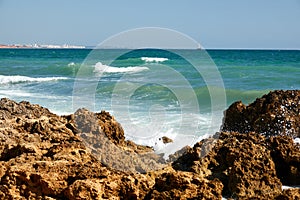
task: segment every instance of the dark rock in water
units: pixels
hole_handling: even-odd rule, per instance
[[[122,126],[108,112],[93,113],[85,109],[80,109],[72,115],[60,116],[55,115],[45,108],[25,102],[17,103],[8,99],[0,99],[0,199],[221,199],[222,195],[229,198],[244,199],[299,199],[299,189],[281,190],[281,185],[300,185],[300,146],[294,143],[292,137],[299,135],[299,91],[276,91],[264,96],[248,106],[244,105],[240,102],[231,105],[224,120],[223,131],[211,137],[198,142],[192,147],[185,147],[170,157],[171,164],[166,163],[160,155],[156,155],[151,147],[139,145],[131,141],[126,140]]]
[[[298,90],[281,91],[277,90],[279,91],[274,91],[260,98],[256,99],[256,101],[247,106],[246,106],[240,102],[233,103],[225,112],[224,123],[222,127],[222,131],[233,131],[243,133],[251,132],[255,132],[260,133],[267,136],[284,135],[295,137],[300,137],[300,91]]]
[[[162,137],[158,139],[161,140],[163,140],[161,141],[165,144],[174,142],[173,141],[173,140],[165,136]]]

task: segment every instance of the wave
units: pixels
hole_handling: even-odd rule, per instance
[[[145,70],[149,70],[149,68],[147,67],[136,66],[132,67],[114,67],[103,64],[101,62],[97,62],[94,68],[94,73],[126,73],[133,73],[140,72]]]
[[[0,84],[13,84],[20,83],[37,82],[48,82],[52,81],[65,80],[69,78],[65,77],[40,77],[36,78],[24,76],[17,75],[11,76],[0,75]]]
[[[154,149],[157,154],[163,153],[166,160],[170,154],[171,154],[187,145],[192,147],[199,139],[203,139],[209,137],[213,133],[219,130],[220,124],[215,124],[212,126],[217,126],[211,129],[212,123],[211,115],[209,114],[191,113],[187,114],[183,114],[180,112],[175,113],[159,112],[150,114],[158,120],[159,125],[152,120],[147,119],[149,114],[146,110],[146,112],[131,113],[130,117],[131,116],[136,116],[134,117],[126,118],[126,116],[122,116],[122,114],[116,113],[117,117],[122,125],[125,132],[126,137],[130,140],[134,141],[138,144],[150,146]],[[164,144],[160,138],[165,136],[173,140],[173,142],[168,144]],[[166,117],[164,117],[166,113]]]
[[[1,98],[4,97],[2,98],[7,97],[11,98],[14,97],[31,97],[32,95],[33,94],[20,90],[0,90],[0,96]]]
[[[141,61],[142,60],[146,62],[163,62],[168,60],[168,58],[153,57],[141,57]]]
[[[70,67],[75,66],[75,63],[73,62],[71,62],[66,66]]]

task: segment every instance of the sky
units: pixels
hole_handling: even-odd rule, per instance
[[[148,1],[140,0],[27,0],[0,0],[0,44],[66,44],[95,46],[111,36],[130,29],[146,27],[159,27],[172,29],[183,33],[194,39],[206,48],[254,48],[277,49],[300,49],[300,0],[200,0],[154,0]]]

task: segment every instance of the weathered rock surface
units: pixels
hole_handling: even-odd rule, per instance
[[[183,172],[177,171],[179,172],[170,171],[172,172],[165,172],[157,176],[155,180],[155,184],[150,192],[147,197],[147,199],[213,199],[222,199],[222,193],[223,185],[220,180],[216,179],[212,180],[205,179],[200,175],[196,173],[187,172]]]
[[[190,171],[204,176],[208,179],[217,179],[221,180],[224,186],[223,195],[235,198],[243,199],[259,197],[263,199],[273,199],[281,193],[281,182],[277,175],[275,165],[272,159],[270,150],[269,150],[264,137],[255,133],[242,134],[234,132],[223,132],[218,135],[220,139],[216,140],[211,139],[206,141],[199,142],[184,155],[173,163],[173,167],[178,170]],[[200,154],[204,153],[203,148],[208,148],[204,145],[211,145],[214,143],[209,152],[204,157]]]
[[[85,109],[78,109],[74,115],[78,134],[82,139],[85,145],[90,149],[93,154],[100,162],[109,167],[111,167],[120,171],[131,172],[145,172],[159,169],[165,166],[165,162],[162,157],[154,153],[152,148],[135,144],[131,141],[125,141],[124,132],[120,124],[108,113],[103,111],[100,113],[93,113]]]
[[[223,132],[216,134],[211,138],[203,140],[195,144],[193,148],[188,148],[185,154],[172,163],[173,167],[178,170],[189,171],[200,174],[209,179],[213,179],[218,178],[224,184],[223,195],[230,197],[241,199],[255,198],[264,199],[275,199],[281,192],[281,185],[300,185],[300,146],[295,144],[291,136],[297,136],[299,130],[300,106],[300,95],[299,91],[275,91],[263,96],[247,107],[240,102],[233,103],[226,112],[224,119]],[[290,120],[293,122],[289,129],[271,120],[273,115],[285,121]],[[269,120],[265,120],[264,124],[259,123],[262,119],[267,119],[267,115]],[[286,109],[277,109],[279,108],[288,108]],[[261,130],[268,130],[267,132]]]
[[[222,195],[229,198],[240,199],[299,199],[299,189],[280,190],[282,185],[300,185],[300,146],[295,144],[290,136],[294,137],[299,135],[299,91],[275,91],[257,100],[248,106],[238,103],[233,104],[227,111],[222,132],[216,134],[212,137],[198,142],[192,147],[186,147],[179,153],[170,158],[171,164],[166,163],[160,155],[156,155],[151,147],[142,146],[126,140],[122,127],[108,112],[93,113],[85,109],[80,109],[72,115],[58,116],[52,113],[46,108],[26,102],[17,103],[8,99],[0,99],[0,199],[221,199]],[[285,123],[277,123],[278,118]]]
[[[0,99],[0,199],[148,199],[155,198],[156,191],[160,191],[162,186],[159,180],[163,179],[165,173],[177,178],[169,181],[174,187],[180,185],[182,181],[180,177],[186,177],[187,182],[180,188],[175,189],[184,193],[194,193],[189,196],[197,197],[196,193],[191,190],[201,188],[202,194],[216,195],[220,198],[222,189],[214,192],[214,187],[222,188],[221,182],[202,179],[201,176],[193,175],[189,172],[178,172],[164,164],[161,156],[154,154],[152,148],[139,145],[125,139],[122,127],[109,113],[103,112],[94,114],[85,109],[78,110],[74,115],[62,116],[57,116],[45,108],[25,102],[17,103],[8,99]],[[164,198],[172,199],[171,190],[176,188],[168,187],[165,191]],[[151,169],[158,169],[144,174],[127,172],[149,171]],[[196,181],[203,182],[203,187],[197,186]],[[189,191],[184,187],[190,187]]]
[[[276,200],[300,200],[300,188],[295,188],[291,189],[287,189],[282,192],[282,194],[277,197]]]
[[[280,137],[282,136],[278,136],[274,137],[270,137],[266,142],[269,146],[270,151],[271,149],[271,155],[276,167],[277,175],[281,180],[281,182],[285,185],[300,185],[300,147],[299,145],[295,145],[292,139],[292,138],[286,136]]]
[[[300,90],[294,90],[286,91],[278,90],[265,95],[263,97],[256,99],[256,101],[247,106],[240,102],[233,103],[225,113],[224,123],[222,129],[224,131],[233,131],[243,133],[252,132],[256,132],[267,136],[278,135],[285,135],[293,137],[300,137]]]

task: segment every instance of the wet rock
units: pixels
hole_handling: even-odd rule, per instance
[[[173,141],[173,140],[165,136],[162,137],[158,139],[161,140],[163,140],[161,141],[165,144],[174,142]]]
[[[237,102],[233,104],[226,110],[224,119],[224,123],[222,127],[222,131],[233,131],[243,133],[252,132],[256,132],[268,136],[285,135],[293,137],[300,137],[300,90],[292,90],[286,91],[278,90],[269,93],[260,98],[256,99],[256,101],[247,106],[241,102]]]

